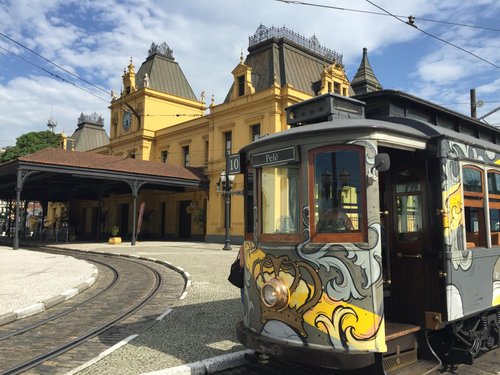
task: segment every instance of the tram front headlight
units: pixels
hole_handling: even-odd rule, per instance
[[[272,308],[279,310],[284,309],[288,305],[289,299],[289,292],[288,288],[284,282],[280,279],[276,278],[273,278],[266,283],[265,283],[261,290],[261,297],[262,301],[267,307]]]

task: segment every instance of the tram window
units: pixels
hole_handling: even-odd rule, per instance
[[[466,242],[467,248],[486,247],[485,211],[484,209],[485,197],[483,178],[483,171],[475,166],[464,166],[462,169],[464,197],[464,214],[466,238]]]
[[[299,197],[298,193],[299,179],[299,169],[295,166],[283,166],[279,167],[271,167],[263,168],[261,174],[261,201],[262,223],[262,234],[295,234],[298,232],[299,216]]]
[[[420,191],[421,190],[420,183],[416,182],[400,183],[396,185],[396,192],[397,196],[396,200],[397,208],[397,219],[398,233],[402,234],[407,233],[414,233],[422,230],[422,209]]]
[[[488,177],[488,189],[489,211],[489,215],[491,236],[491,240],[492,246],[496,246],[500,245],[500,178],[500,171],[489,171],[487,175]]]
[[[312,233],[317,241],[330,241],[334,242],[359,241],[366,240],[363,232],[364,208],[364,173],[362,160],[363,150],[357,147],[345,146],[337,147],[323,148],[312,151],[310,166],[310,213],[312,221]]]
[[[463,180],[464,190],[467,192],[482,192],[482,173],[479,169],[468,167],[463,167]]]
[[[245,188],[245,208],[246,218],[245,223],[246,227],[245,232],[249,234],[254,232],[254,170],[250,167],[246,175]]]

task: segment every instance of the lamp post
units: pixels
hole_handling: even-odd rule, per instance
[[[226,165],[226,170],[221,172],[220,179],[221,179],[222,191],[224,195],[225,203],[225,238],[223,250],[231,250],[230,241],[230,199],[233,181],[234,181],[234,175],[230,175],[227,170],[227,162]]]

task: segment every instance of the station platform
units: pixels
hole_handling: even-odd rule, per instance
[[[10,247],[0,246],[0,326],[11,322],[43,311],[76,295],[91,286],[96,280],[99,272],[95,266],[85,261],[76,259],[70,256],[50,254],[40,252],[24,250],[14,250]]]

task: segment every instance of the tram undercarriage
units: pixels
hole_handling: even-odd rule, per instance
[[[493,309],[491,310],[466,319],[453,322],[443,329],[432,333],[430,340],[432,346],[445,365],[461,363],[472,365],[475,357],[487,351],[500,346],[500,309]]]

